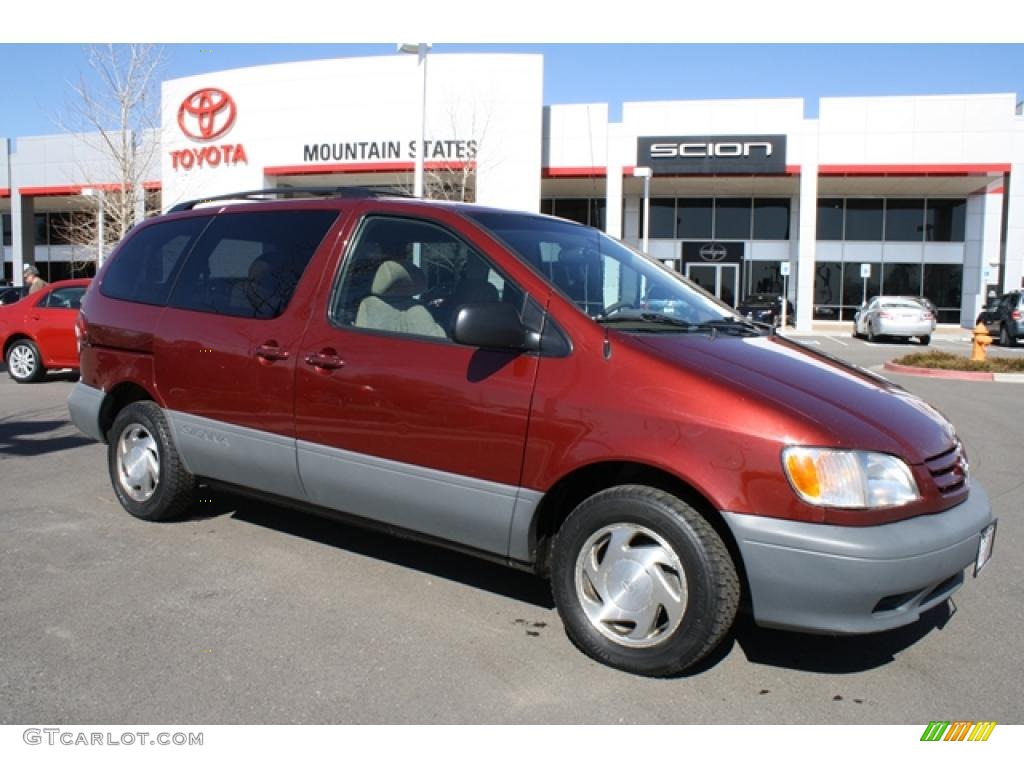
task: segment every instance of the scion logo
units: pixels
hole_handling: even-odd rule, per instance
[[[178,123],[184,135],[199,141],[209,141],[224,135],[232,126],[236,118],[237,110],[233,99],[227,92],[216,88],[208,88],[195,91],[184,99],[178,110]]]
[[[655,174],[681,174],[688,175],[711,174],[780,174],[786,172],[786,135],[690,136],[664,136],[638,137],[637,156],[639,164],[651,167]]]
[[[773,154],[773,145],[769,142],[693,142],[671,143],[655,143],[650,146],[650,158],[674,158],[678,157],[703,158],[716,157],[720,158],[729,157],[750,157],[759,152],[765,159]]]
[[[724,260],[728,254],[727,248],[723,245],[718,243],[707,243],[700,248],[699,255],[702,260],[709,262],[720,262]]]

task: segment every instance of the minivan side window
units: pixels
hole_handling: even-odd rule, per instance
[[[161,306],[165,305],[184,258],[210,220],[210,217],[194,217],[152,224],[127,239],[104,275],[100,289],[101,294],[110,298]]]
[[[525,293],[497,270],[483,254],[447,229],[427,222],[387,216],[370,216],[363,222],[345,261],[331,299],[330,320],[337,325],[425,337],[450,338],[450,328],[458,308],[465,304],[498,302],[509,303],[522,311]]]
[[[169,305],[175,308],[257,319],[267,319],[279,316],[287,307],[293,292],[313,255],[338,215],[336,210],[289,210],[272,212],[224,213],[214,218],[189,254],[170,296]]]

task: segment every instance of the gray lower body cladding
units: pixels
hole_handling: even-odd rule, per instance
[[[763,626],[823,633],[852,634],[882,631],[913,623],[925,611],[947,599],[963,582],[963,571],[975,562],[982,530],[994,521],[986,492],[974,482],[968,500],[944,512],[877,526],[849,527],[798,522],[728,512],[722,513],[736,540],[747,572],[755,621]]]

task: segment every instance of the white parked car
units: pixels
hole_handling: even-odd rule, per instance
[[[854,315],[853,335],[858,338],[866,337],[870,341],[875,341],[880,337],[898,337],[908,339],[916,337],[922,345],[928,345],[936,326],[936,317],[934,311],[925,305],[921,300],[902,296],[879,296],[873,298]]]

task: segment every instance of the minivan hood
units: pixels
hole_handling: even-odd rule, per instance
[[[773,405],[792,416],[828,445],[890,453],[916,464],[950,450],[957,440],[952,426],[940,413],[919,398],[882,377],[777,335],[748,338],[686,334],[629,334],[630,339],[665,361],[734,391],[738,397]]]

